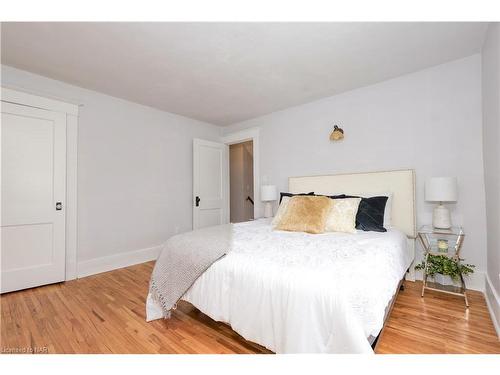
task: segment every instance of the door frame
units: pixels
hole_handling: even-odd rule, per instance
[[[247,141],[253,141],[253,163],[254,207],[254,219],[260,218],[262,216],[263,208],[262,202],[260,200],[260,154],[259,135],[260,129],[256,126],[255,128],[251,128],[240,131],[233,132],[221,137],[221,142],[229,146],[229,145],[241,143]],[[227,181],[227,189],[228,193],[227,200],[227,206],[229,210],[229,204],[230,180],[228,172]],[[226,161],[228,170],[229,170],[229,156]]]
[[[55,99],[40,96],[28,93],[13,87],[8,87],[2,86],[0,92],[0,101],[62,113],[66,115],[66,177],[65,228],[66,237],[65,246],[65,280],[77,279],[77,254],[78,250],[77,239],[77,164],[78,126],[79,105]]]

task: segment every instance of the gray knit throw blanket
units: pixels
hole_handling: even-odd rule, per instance
[[[172,310],[176,308],[176,304],[194,283],[211,265],[230,251],[232,234],[232,223],[204,228],[174,236],[166,241],[154,267],[150,283],[150,293],[153,299],[159,303],[162,307],[165,318],[169,318]]]

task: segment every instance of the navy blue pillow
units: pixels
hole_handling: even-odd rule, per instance
[[[315,195],[314,192],[304,193],[300,193],[296,194],[292,193],[280,192],[280,198],[279,203],[280,205],[282,200],[284,196],[288,197],[299,196],[311,195]]]
[[[356,229],[367,231],[385,232],[388,231],[384,227],[384,214],[386,205],[388,198],[387,196],[374,196],[376,197],[364,198],[361,199],[356,217]],[[346,195],[345,198],[358,198],[360,197]]]
[[[326,196],[332,199],[343,199],[348,197],[344,194],[339,194],[341,195],[336,195]]]

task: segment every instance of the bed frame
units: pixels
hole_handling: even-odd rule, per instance
[[[406,279],[414,280],[414,268],[412,267],[415,256],[416,222],[415,207],[415,172],[411,169],[399,170],[346,174],[293,177],[289,177],[289,191],[293,193],[309,192],[313,190],[316,194],[331,195],[344,194],[364,196],[391,192],[393,194],[392,201],[391,223],[393,227],[397,228],[407,235],[408,241],[408,249],[411,254],[412,264],[406,273]],[[385,312],[384,326],[378,336],[369,338],[370,344],[375,349],[395,302],[398,292],[404,289],[403,279],[399,284],[393,298],[388,305]]]

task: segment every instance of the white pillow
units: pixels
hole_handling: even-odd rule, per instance
[[[335,232],[356,233],[356,217],[361,198],[345,198],[341,199],[332,199],[332,207],[326,221],[325,228],[325,232]]]
[[[392,204],[393,194],[391,193],[384,193],[386,194],[382,194],[382,196],[387,196],[388,198],[385,209],[384,214],[384,228],[389,229],[392,225]]]

